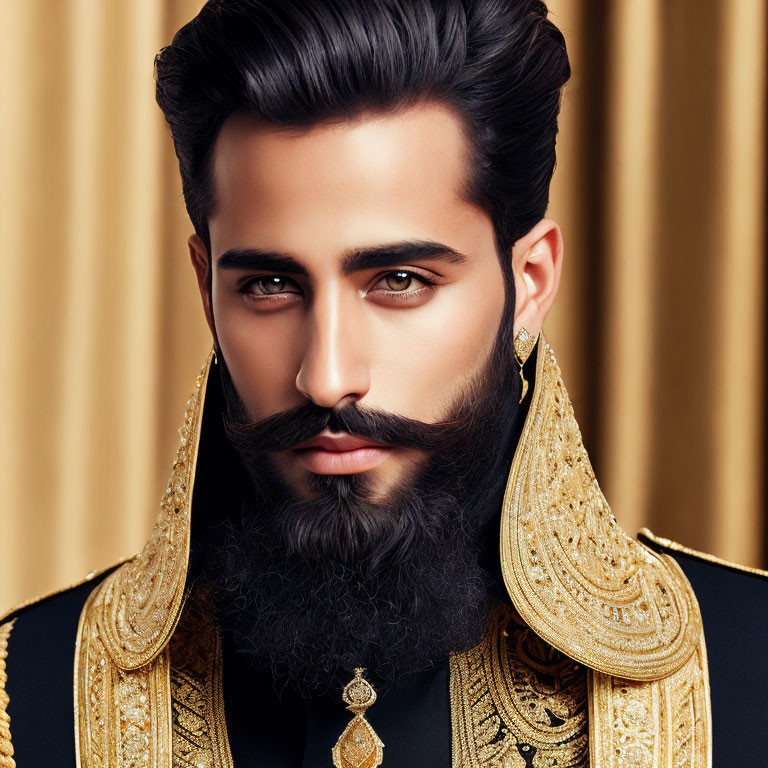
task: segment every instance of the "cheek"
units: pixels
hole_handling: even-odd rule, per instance
[[[251,311],[241,297],[217,297],[214,288],[214,311],[218,341],[235,385],[253,418],[259,419],[302,404],[303,400],[296,389],[295,382],[300,363],[301,338],[299,313],[276,313],[258,316]]]
[[[379,359],[373,371],[371,396],[372,404],[385,404],[389,410],[427,422],[439,420],[456,397],[485,366],[495,341],[503,313],[505,296],[502,282],[498,277],[490,286],[466,285],[446,286],[435,299],[412,313],[404,313],[382,330],[377,346]]]

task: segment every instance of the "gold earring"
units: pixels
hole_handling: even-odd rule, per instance
[[[218,360],[217,349],[214,345],[213,352],[213,362],[216,366],[218,364]]]
[[[522,382],[522,388],[519,402],[522,403],[528,391],[529,386],[527,381],[524,376],[523,367],[525,363],[530,356],[536,345],[538,338],[538,334],[534,335],[521,326],[514,340],[514,354],[520,368],[519,374]]]

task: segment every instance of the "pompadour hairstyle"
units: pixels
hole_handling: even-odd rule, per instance
[[[156,57],[156,98],[170,127],[181,172],[185,202],[191,221],[210,252],[208,224],[216,205],[210,169],[212,150],[221,125],[228,116],[239,111],[280,126],[302,128],[323,122],[353,118],[364,110],[395,111],[425,100],[435,100],[452,108],[462,122],[472,161],[464,196],[487,212],[492,220],[500,253],[507,254],[516,240],[545,215],[555,160],[555,144],[562,87],[571,74],[563,35],[547,17],[547,7],[539,0],[210,0]]]

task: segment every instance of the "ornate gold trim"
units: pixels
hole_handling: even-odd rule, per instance
[[[2,614],[0,614],[0,622],[2,622],[15,613],[42,601],[82,585],[96,578],[105,572],[122,565],[130,560],[134,556],[130,556],[121,559],[115,563],[99,569],[91,571],[82,578],[68,585],[26,600],[16,605]]]
[[[172,473],[161,504],[161,510],[149,540],[142,551],[106,579],[99,590],[98,602],[93,605],[99,625],[98,635],[109,655],[124,670],[136,670],[152,661],[166,646],[179,619],[185,596],[190,540],[190,518],[205,391],[213,356],[212,352],[195,384],[195,390],[188,401],[180,434],[180,445],[173,463]]]
[[[450,661],[450,693],[452,728],[452,768],[524,767],[549,768],[556,766],[567,768],[586,767],[589,754],[587,714],[587,670],[543,641],[507,605],[499,605],[492,612],[487,635],[478,646],[464,653],[452,654]]]
[[[167,768],[167,759],[171,749],[171,717],[168,652],[165,648],[151,662],[136,670],[122,670],[111,657],[102,639],[97,619],[104,582],[90,596],[81,614],[77,635],[74,672],[75,680],[76,760],[77,768],[122,768],[135,765],[150,768]]]
[[[624,768],[628,766],[642,766],[646,768],[710,768],[712,747],[711,708],[707,658],[703,633],[696,650],[681,669],[660,681],[638,682],[614,677],[591,671],[589,709],[591,768]]]
[[[76,645],[75,684],[76,747],[78,768],[169,768],[171,754],[174,768],[232,768],[232,760],[227,736],[222,685],[223,677],[221,649],[213,612],[198,590],[186,601],[184,611],[170,642],[151,662],[136,670],[124,670],[114,662],[101,639],[98,620],[100,586],[89,599],[81,616]]]
[[[172,743],[174,768],[234,768],[227,735],[223,694],[223,673],[221,644],[212,609],[201,592],[197,591],[187,602],[181,618],[169,645],[171,666],[170,677],[173,734]]]
[[[646,539],[650,542],[662,548],[682,553],[701,560],[728,567],[738,571],[749,573],[760,576],[768,577],[768,571],[761,569],[729,561],[714,555],[693,549],[667,538],[657,536],[649,529],[644,527],[639,530],[638,535],[638,539]]]
[[[577,661],[597,671],[633,680],[653,680],[668,676],[682,668],[695,651],[702,630],[698,604],[690,584],[673,558],[662,556],[631,538],[619,527],[596,481],[553,351],[542,335],[539,343],[535,384],[530,407],[510,471],[502,509],[501,540],[502,571],[509,594],[522,619],[549,643]]]
[[[6,662],[9,637],[15,621],[15,619],[0,625],[0,768],[16,768],[16,763],[13,758],[14,750],[12,744],[10,725],[10,717],[7,711],[9,697],[5,689],[7,681]]]

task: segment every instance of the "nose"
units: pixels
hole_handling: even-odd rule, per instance
[[[353,298],[342,296],[339,287],[329,289],[315,295],[307,315],[306,344],[296,382],[296,388],[316,405],[331,408],[338,408],[350,401],[358,401],[366,395],[370,387],[370,372],[365,355],[364,320],[355,309]]]

